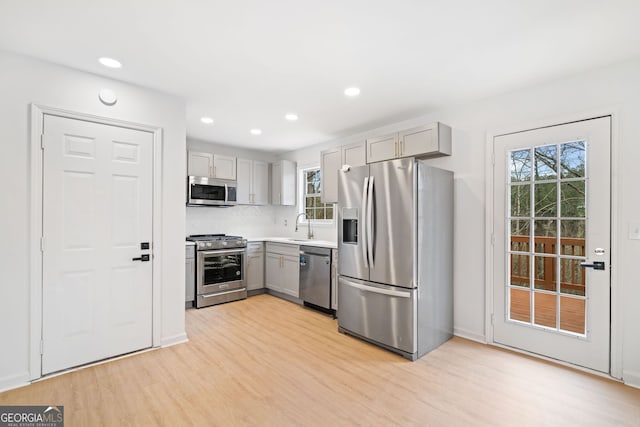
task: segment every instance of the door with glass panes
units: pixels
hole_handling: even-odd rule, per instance
[[[611,120],[609,116],[498,136],[494,138],[494,266],[493,316],[494,342],[602,372],[609,372],[610,284],[610,150]]]

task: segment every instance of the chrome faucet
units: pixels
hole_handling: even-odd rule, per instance
[[[311,227],[311,223],[309,219],[307,217],[308,231],[307,238],[311,240],[314,236]],[[300,217],[304,215],[306,219],[306,214],[307,213],[303,212],[297,215],[295,223],[295,230],[293,231],[297,232],[298,230],[298,222]]]

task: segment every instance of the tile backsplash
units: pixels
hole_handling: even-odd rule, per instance
[[[186,235],[197,234],[214,234],[219,233],[231,235],[240,235],[244,237],[282,237],[305,238],[308,226],[301,224],[297,233],[295,231],[296,208],[291,206],[247,206],[243,205],[224,208],[208,207],[186,207]],[[336,230],[335,225],[317,225],[311,225],[315,239],[332,241],[336,241]]]

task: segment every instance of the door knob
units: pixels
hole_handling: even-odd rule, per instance
[[[603,261],[595,261],[591,264],[587,263],[580,263],[580,266],[583,267],[587,267],[592,268],[595,270],[605,270],[605,262]]]
[[[148,254],[144,254],[139,257],[133,258],[131,259],[134,261],[140,261],[145,262],[150,261],[150,255]]]

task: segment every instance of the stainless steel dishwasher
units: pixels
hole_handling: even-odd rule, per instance
[[[305,305],[320,309],[331,314],[331,249],[308,246],[300,246],[300,297],[304,302]]]

